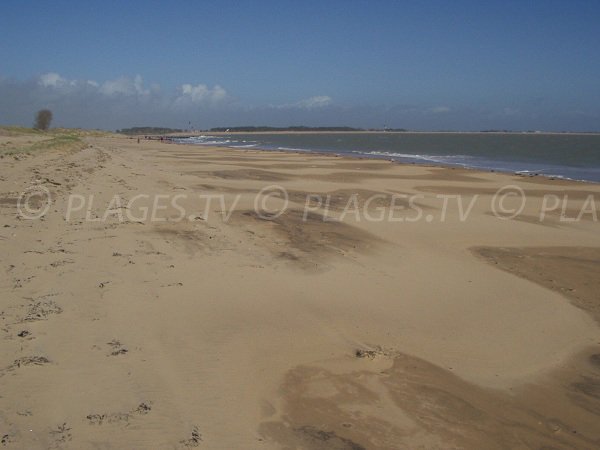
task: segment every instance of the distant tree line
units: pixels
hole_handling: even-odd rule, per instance
[[[212,128],[208,131],[215,132],[286,132],[319,131],[327,132],[332,131],[348,132],[355,131],[363,131],[363,129],[343,126],[337,127],[317,127],[299,126],[281,127],[259,126],[240,126],[238,127],[222,127]]]
[[[131,128],[127,128],[116,130],[117,133],[129,135],[148,135],[165,134],[181,132],[184,130],[171,128],[161,127],[133,127]]]

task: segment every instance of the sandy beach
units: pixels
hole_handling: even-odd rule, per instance
[[[200,448],[215,449],[411,449],[600,448],[600,185],[488,172],[299,153],[188,146],[88,133],[45,149],[46,136],[0,133],[0,414],[0,437],[5,448],[142,449]],[[18,146],[35,147],[28,152],[8,152]]]

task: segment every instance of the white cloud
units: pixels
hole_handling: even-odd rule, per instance
[[[145,82],[141,75],[120,77],[106,80],[90,79],[71,79],[55,72],[48,72],[29,80],[16,80],[5,78],[0,73],[0,123],[9,123],[30,124],[33,113],[42,108],[49,108],[53,111],[57,125],[115,129],[146,124],[158,124],[183,128],[191,120],[203,121],[212,120],[236,109],[225,88],[220,85],[208,86],[204,84],[185,84],[176,89],[162,90],[158,84]],[[215,126],[223,123],[217,122]]]
[[[296,106],[300,108],[311,109],[324,107],[330,105],[332,101],[331,97],[327,96],[314,96],[307,99],[302,100],[296,103]]]
[[[227,97],[227,93],[225,89],[218,85],[215,85],[211,90],[207,85],[203,84],[194,85],[190,84],[184,84],[179,87],[180,93],[176,100],[177,104],[182,105],[191,103],[194,104],[202,104],[209,103],[213,104],[222,101]]]
[[[309,98],[301,100],[297,102],[272,106],[272,107],[280,109],[305,109],[309,110],[311,109],[322,108],[331,105],[332,101],[332,98],[328,96],[314,96]]]
[[[146,95],[150,92],[143,87],[143,80],[140,75],[136,75],[133,80],[127,77],[122,77],[104,82],[100,87],[100,92],[108,96],[121,95],[131,96],[134,95]]]
[[[576,131],[597,130],[600,111],[596,105],[574,102],[566,107],[552,109],[546,102],[510,104],[510,109],[504,109],[505,104],[489,104],[484,107],[452,107],[441,104],[402,104],[391,107],[372,105],[339,106],[329,96],[319,95],[286,104],[274,104],[248,105],[232,97],[223,86],[190,83],[167,89],[143,80],[140,75],[109,80],[83,78],[72,80],[53,71],[27,80],[14,79],[0,74],[0,123],[31,126],[35,112],[42,108],[51,108],[56,126],[114,129],[132,126],[154,125],[184,128],[191,124],[198,130],[218,126],[259,125],[287,126],[291,124],[320,125],[345,125],[363,127],[380,127],[384,125],[413,129],[570,129]]]
[[[57,73],[50,72],[42,75],[39,77],[38,84],[44,87],[56,87],[70,83],[66,79],[62,77]]]
[[[440,114],[447,113],[451,111],[451,108],[450,108],[446,106],[438,106],[431,108],[431,110],[430,111],[435,114]]]
[[[91,89],[108,96],[123,95],[129,96],[136,95],[147,95],[150,91],[144,88],[142,76],[137,75],[132,79],[124,76],[113,80],[108,80],[101,84],[93,80],[70,80],[61,76],[60,74],[54,72],[50,72],[40,76],[37,81],[38,85],[44,88],[62,88],[61,91],[68,90],[71,94],[81,89]]]
[[[56,91],[55,95],[76,96],[80,93],[93,94],[111,98],[116,101],[118,97],[154,97],[165,105],[175,103],[185,106],[192,106],[202,104],[214,104],[227,98],[227,91],[218,84],[211,88],[204,84],[193,85],[189,84],[184,84],[179,87],[177,94],[168,95],[162,94],[160,86],[154,82],[149,88],[145,88],[143,78],[139,74],[132,78],[124,76],[111,80],[107,80],[100,83],[94,80],[69,80],[54,72],[49,72],[38,77],[37,84],[41,89],[49,92],[48,88],[64,88]]]

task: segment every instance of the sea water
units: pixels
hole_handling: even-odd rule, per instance
[[[498,133],[411,133],[380,132],[376,133],[262,133],[205,135],[173,139],[181,143],[239,148],[252,148],[268,150],[320,152],[371,158],[382,158],[399,162],[447,165],[498,171],[529,174],[588,181],[600,182],[600,134],[588,134]]]

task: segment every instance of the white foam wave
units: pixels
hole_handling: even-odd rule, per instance
[[[405,159],[418,160],[441,163],[446,163],[463,164],[462,161],[472,158],[467,155],[432,155],[400,153],[396,152],[382,151],[353,151],[353,153],[376,156],[383,156],[393,158],[400,158]]]

